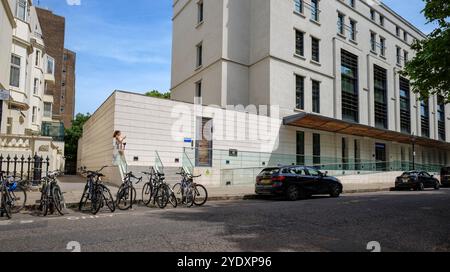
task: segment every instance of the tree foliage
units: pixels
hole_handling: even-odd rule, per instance
[[[151,97],[166,99],[170,99],[171,94],[170,92],[162,93],[156,90],[155,90],[148,92],[144,95]]]
[[[420,94],[421,99],[426,100],[429,96],[436,95],[442,95],[446,104],[450,103],[450,71],[449,67],[450,63],[450,31],[449,29],[450,23],[448,22],[450,14],[450,1],[446,0],[425,0],[426,6],[423,12],[428,22],[437,25],[437,28],[423,40],[414,42],[412,47],[417,53],[415,57],[407,63],[402,74],[410,78],[411,82],[412,90],[416,93]]]
[[[72,127],[68,129],[65,130],[65,156],[67,160],[75,161],[77,158],[78,141],[81,137],[83,133],[83,128],[84,124],[88,121],[91,116],[89,113],[85,114],[78,113],[72,123]]]

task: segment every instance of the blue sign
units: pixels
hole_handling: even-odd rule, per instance
[[[184,143],[192,143],[193,142],[192,138],[184,138]]]

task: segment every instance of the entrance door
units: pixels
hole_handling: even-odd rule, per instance
[[[377,143],[375,147],[376,163],[376,170],[379,171],[386,171],[387,169],[387,162],[386,149],[386,145],[384,144]]]
[[[2,117],[3,111],[3,100],[0,100],[0,134],[1,132]]]
[[[212,154],[213,142],[213,130],[212,119],[208,118],[198,118],[197,123],[197,127],[196,150],[196,167],[212,167],[213,153]]]

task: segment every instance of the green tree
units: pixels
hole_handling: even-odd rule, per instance
[[[83,132],[83,128],[84,124],[88,121],[91,116],[89,113],[85,114],[78,113],[72,123],[72,127],[65,130],[65,154],[66,160],[71,161],[76,161],[77,159],[78,141],[81,137]]]
[[[154,90],[149,92],[148,92],[144,95],[151,97],[166,99],[170,99],[171,92],[170,94],[170,92],[162,93],[156,90]]]
[[[450,63],[450,32],[449,28],[450,24],[448,21],[450,14],[450,2],[447,0],[423,0],[427,3],[423,12],[429,24],[436,24],[438,27],[423,40],[414,42],[412,48],[418,53],[413,59],[407,63],[402,74],[411,79],[412,90],[416,93],[420,94],[421,99],[425,100],[430,96],[437,94],[442,96],[446,104],[450,103],[450,71],[449,67]]]

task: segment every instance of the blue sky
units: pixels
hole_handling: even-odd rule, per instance
[[[81,0],[81,5],[75,6],[68,5],[66,0],[40,0],[40,7],[51,9],[54,13],[66,17],[66,47],[77,53],[76,81],[76,112],[93,113],[110,94],[113,90],[118,89],[140,92],[156,89],[162,91],[168,91],[170,86],[171,46],[171,12],[172,0],[134,0],[130,2],[122,0]],[[423,0],[383,0],[386,4],[426,33],[432,31],[432,26],[426,26],[424,17],[418,13],[424,8]]]

